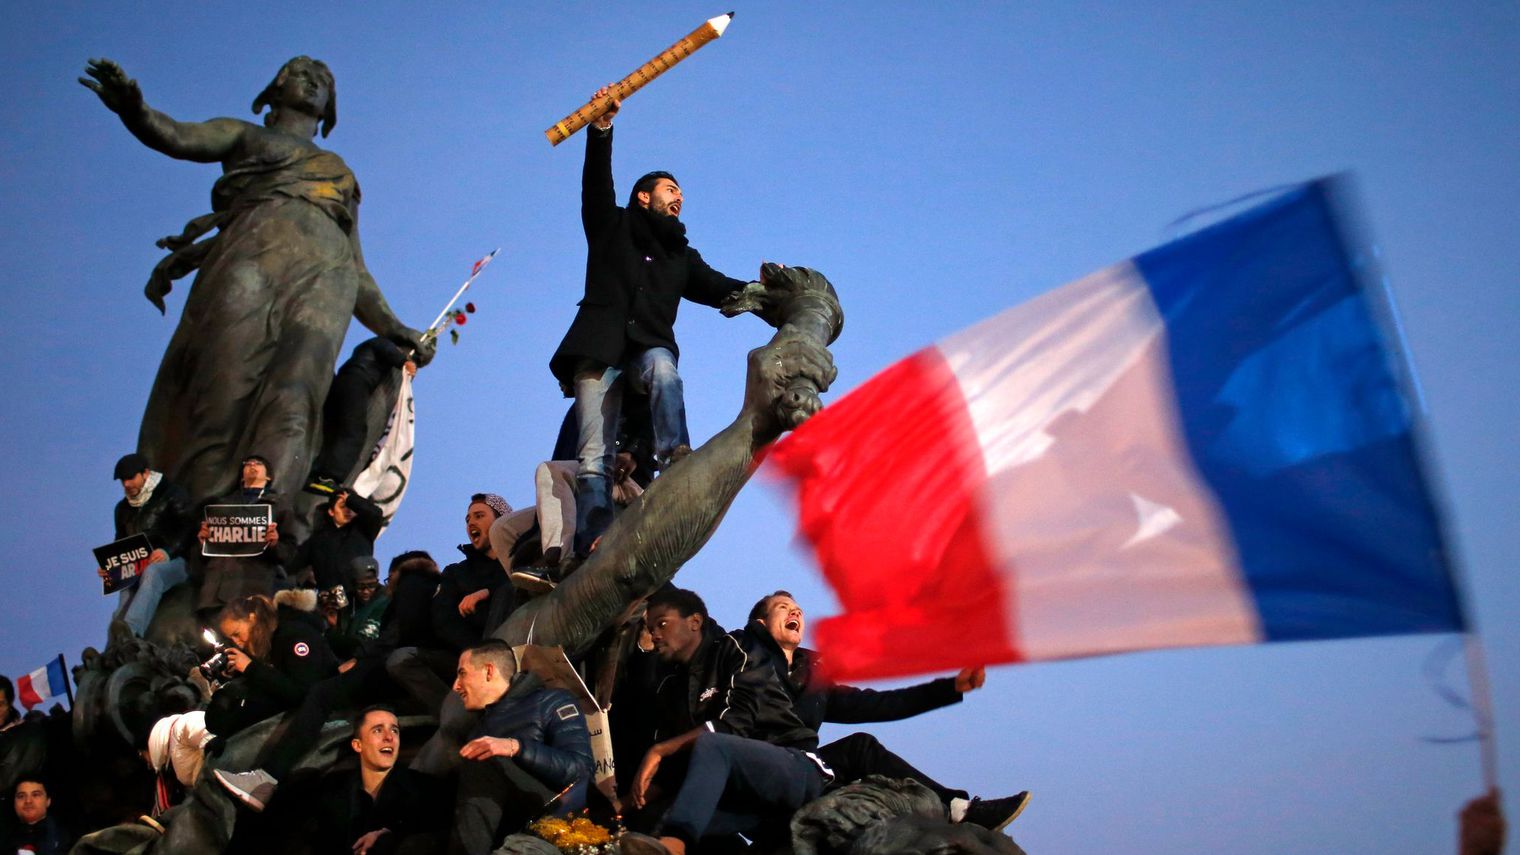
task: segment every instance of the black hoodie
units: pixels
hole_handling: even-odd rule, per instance
[[[442,646],[457,653],[480,642],[485,634],[488,619],[499,597],[514,597],[514,590],[501,564],[468,544],[458,546],[465,559],[445,567],[431,608],[433,632]],[[460,615],[458,608],[463,597],[482,589],[491,590],[491,597],[479,604],[470,615]]]

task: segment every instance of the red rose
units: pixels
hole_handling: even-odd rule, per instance
[[[461,312],[455,315],[454,320],[457,325],[463,325],[467,322],[467,317],[465,313]]]
[[[476,308],[473,302],[468,302],[465,307],[466,312],[471,313],[475,313]]]

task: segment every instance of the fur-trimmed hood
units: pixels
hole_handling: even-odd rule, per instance
[[[303,612],[315,613],[317,609],[318,597],[317,592],[314,588],[284,589],[275,593],[274,602],[277,607],[283,607]]]

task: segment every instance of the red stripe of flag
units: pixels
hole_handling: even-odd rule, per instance
[[[1009,599],[991,556],[987,553],[977,503],[986,475],[978,440],[957,381],[937,349],[928,348],[895,364],[822,411],[775,447],[769,457],[795,484],[802,532],[811,541],[820,567],[839,598],[844,613],[820,622],[814,635],[830,674],[839,679],[883,678],[1019,660],[1005,607]]]
[[[41,703],[44,699],[34,688],[31,673],[18,678],[16,686],[18,694],[17,698],[28,711]]]

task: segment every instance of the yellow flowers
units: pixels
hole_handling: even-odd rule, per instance
[[[583,815],[568,820],[556,817],[545,817],[535,821],[529,827],[530,831],[565,852],[587,853],[612,842],[612,834],[608,829],[593,822]]]

